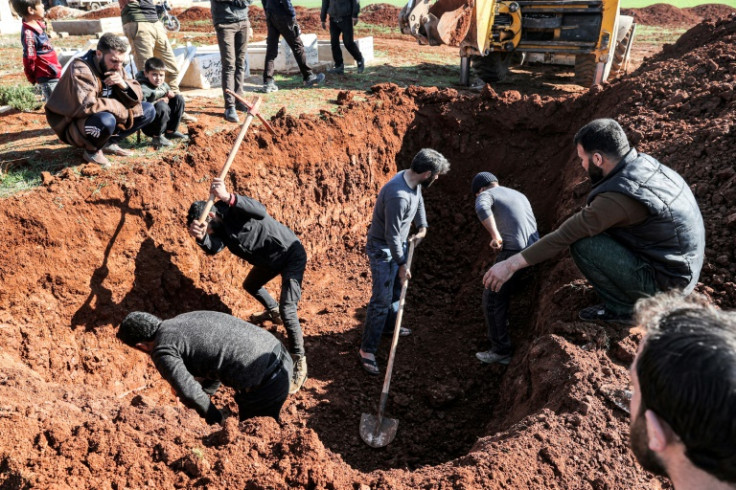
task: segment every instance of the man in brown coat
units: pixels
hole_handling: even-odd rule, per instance
[[[128,157],[132,152],[117,145],[120,140],[151,123],[156,115],[153,105],[144,101],[140,85],[136,81],[127,79],[123,70],[123,59],[128,47],[127,41],[111,33],[106,33],[100,39],[96,49],[73,61],[62,76],[54,92],[46,103],[45,110],[48,123],[62,141],[71,145],[84,148],[83,160],[107,167],[111,164],[103,153]]]

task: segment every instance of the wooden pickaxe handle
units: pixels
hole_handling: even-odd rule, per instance
[[[221,180],[225,178],[233,162],[239,148],[251,123],[261,104],[261,98],[257,97],[253,103],[249,104],[250,108],[245,121],[241,127],[241,129],[231,150],[227,160],[218,176]],[[211,193],[204,209],[199,218],[200,223],[204,223],[214,203],[214,197]]]
[[[249,102],[239,95],[228,89],[226,89],[226,93],[230,94],[249,109],[248,113],[254,114],[263,124],[269,132],[273,135],[277,134],[268,121],[263,118],[260,112],[255,111],[254,105]]]

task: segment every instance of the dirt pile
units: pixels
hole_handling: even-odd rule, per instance
[[[84,14],[84,10],[75,9],[63,6],[55,6],[46,11],[45,18],[48,20],[56,20],[70,18],[74,18]]]
[[[398,29],[398,16],[401,9],[390,4],[378,3],[368,5],[362,8],[360,14],[360,21],[374,25],[376,25]]]
[[[114,17],[120,17],[121,13],[120,8],[118,4],[114,4],[107,7],[89,12],[80,16],[81,19],[100,19]]]
[[[143,164],[84,178],[70,168],[47,182],[47,187],[7,199],[0,214],[5,236],[0,249],[0,361],[4,367],[0,380],[0,487],[139,488],[143,487],[282,488],[652,488],[663,484],[637,468],[628,449],[628,417],[608,395],[628,383],[627,369],[640,338],[637,333],[575,321],[576,310],[596,301],[567,254],[538,268],[526,293],[514,301],[511,318],[516,353],[510,367],[479,366],[472,353],[487,348],[480,306],[482,272],[490,265],[486,234],[475,217],[468,183],[478,170],[492,170],[503,183],[528,194],[544,234],[584,204],[589,185],[572,149],[572,137],[581,124],[595,117],[617,117],[637,147],[679,171],[694,188],[708,227],[706,264],[700,288],[726,308],[736,306],[733,201],[736,196],[733,130],[736,20],[702,24],[628,77],[584,95],[558,99],[485,89],[480,95],[379,84],[365,103],[345,98],[336,113],[297,117],[282,111],[273,120],[277,138],[253,127],[235,161],[228,185],[259,200],[303,239],[310,258],[300,310],[311,371],[306,388],[286,402],[281,426],[266,418],[210,428],[192,411],[178,405],[144,354],[121,346],[114,336],[118,322],[131,310],[145,310],[166,317],[197,309],[213,309],[245,317],[258,305],[241,290],[247,267],[229,254],[205,257],[184,232],[184,214],[191,201],[206,196],[208,177],[218,172],[237,134],[194,128],[188,158],[161,165]],[[362,248],[375,196],[382,184],[426,145],[447,154],[453,169],[425,194],[430,233],[417,252],[404,320],[415,332],[400,342],[388,412],[400,421],[397,439],[381,452],[366,447],[357,435],[360,413],[375,411],[381,381],[363,375],[356,354],[370,288],[370,274]],[[228,412],[238,411],[225,389],[214,400]],[[385,344],[378,365],[386,366]]]
[[[194,21],[211,20],[212,17],[210,8],[195,6],[188,8],[181,13],[175,12],[175,14],[180,21]]]
[[[686,8],[679,8],[671,4],[659,3],[644,8],[621,9],[621,14],[633,16],[636,23],[649,26],[674,27],[687,27],[692,26],[704,20],[713,20],[726,17],[732,13],[736,12],[734,8],[726,5],[718,4],[705,4],[694,7]]]

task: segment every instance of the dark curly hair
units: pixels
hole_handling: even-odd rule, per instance
[[[152,340],[155,336],[159,328],[162,321],[159,317],[145,312],[131,312],[125,317],[120,326],[117,336],[122,342],[134,348],[138,343]]]

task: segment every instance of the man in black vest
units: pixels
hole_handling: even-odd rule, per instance
[[[593,185],[586,206],[566,221],[556,230],[522,252],[494,265],[484,276],[484,286],[496,292],[517,270],[547,260],[569,246],[577,266],[593,286],[603,302],[580,311],[579,316],[584,321],[603,321],[631,324],[633,307],[638,299],[653,295],[661,291],[678,290],[687,295],[693,290],[698,280],[704,259],[705,237],[704,223],[697,203],[688,185],[680,175],[648,155],[641,154],[631,147],[621,126],[613,119],[596,119],[580,129],[573,139],[583,167],[588,173]]]

